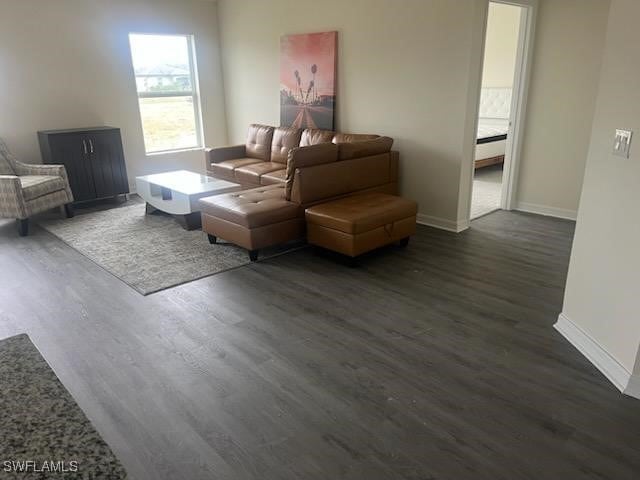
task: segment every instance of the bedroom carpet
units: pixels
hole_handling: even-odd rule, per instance
[[[126,479],[127,475],[122,465],[62,384],[25,333],[0,340],[0,427],[3,436],[0,442],[0,458],[3,462],[1,478],[32,479],[59,478],[75,478]]]
[[[471,214],[471,220],[487,214],[500,208],[501,193],[502,185],[502,165],[497,165],[479,169],[475,171],[473,186],[473,190]]]
[[[133,200],[118,208],[83,213],[81,209],[73,219],[62,218],[58,215],[39,219],[39,225],[129,285],[140,293],[145,295],[244,265],[250,264],[247,251],[232,244],[222,242],[212,245],[208,242],[207,235],[200,230],[186,231],[171,216],[158,212],[146,216],[144,202]],[[279,248],[260,252],[261,258],[284,252],[287,248]]]

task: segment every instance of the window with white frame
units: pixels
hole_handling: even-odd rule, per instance
[[[198,148],[202,147],[202,131],[196,67],[192,35],[180,35],[130,34],[129,37],[146,152],[151,153],[168,152],[178,150]]]

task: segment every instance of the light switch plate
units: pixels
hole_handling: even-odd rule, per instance
[[[613,149],[613,154],[628,159],[630,154],[630,149],[633,132],[629,130],[625,130],[617,129],[616,132]]]

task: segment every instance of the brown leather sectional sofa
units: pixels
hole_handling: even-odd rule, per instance
[[[203,230],[209,234],[209,240],[215,243],[217,236],[247,249],[252,260],[256,260],[259,249],[305,237],[305,207],[358,193],[374,192],[397,194],[399,153],[391,150],[392,138],[373,135],[345,134],[322,130],[250,125],[245,145],[207,149],[206,168],[209,175],[241,184],[248,188],[242,191],[210,197],[200,200]]]

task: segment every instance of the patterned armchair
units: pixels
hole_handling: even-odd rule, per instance
[[[16,160],[8,150],[4,142],[0,138],[0,217],[17,219],[20,236],[28,236],[29,217],[40,212],[57,207],[64,206],[67,217],[73,217],[72,203],[73,198],[64,165],[39,165],[25,164]]]

